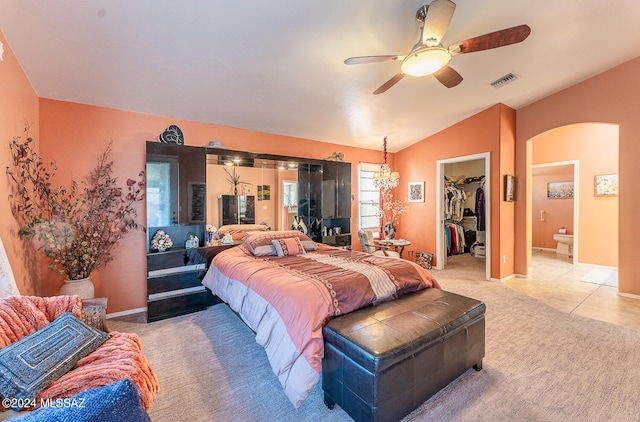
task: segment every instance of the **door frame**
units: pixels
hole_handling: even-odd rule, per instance
[[[435,269],[444,270],[444,221],[445,223],[443,206],[444,204],[444,169],[446,164],[456,163],[484,159],[485,175],[484,195],[485,201],[485,249],[486,253],[485,260],[485,280],[491,280],[491,218],[490,165],[490,152],[481,153],[439,160],[436,167],[437,171],[436,180],[437,191],[436,196],[436,264]]]
[[[580,160],[567,160],[563,161],[553,162],[531,165],[531,169],[549,167],[553,167],[569,165],[573,165],[573,181],[574,185],[573,210],[573,224],[574,240],[572,260],[572,265],[577,265],[579,260],[578,259],[579,249],[578,245],[579,231],[579,204],[580,198],[579,194],[580,190]],[[533,190],[529,189],[528,193],[531,206],[532,219],[534,218],[533,207]],[[528,227],[529,233],[529,237],[532,238],[533,224]],[[528,252],[530,261],[532,258],[532,251],[533,247],[531,247]],[[528,183],[529,187],[532,183]],[[531,177],[533,180],[533,175]]]

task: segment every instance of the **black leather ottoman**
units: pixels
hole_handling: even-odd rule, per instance
[[[331,409],[337,402],[355,421],[397,421],[408,414],[433,395],[470,368],[481,370],[485,349],[485,305],[480,301],[433,288],[429,288],[400,298],[356,311],[330,320],[323,329],[325,352],[322,367],[322,384],[325,404]]]

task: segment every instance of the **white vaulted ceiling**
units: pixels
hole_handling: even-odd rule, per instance
[[[407,54],[420,36],[416,10],[429,1],[413,0],[233,1],[169,0],[1,0],[0,5],[0,28],[40,98],[41,97],[185,119],[380,150],[383,136],[389,136],[389,150],[397,151],[499,102],[519,108],[640,55],[640,0],[549,0],[527,1],[503,0],[457,0],[456,12],[442,41],[445,46],[485,33],[526,23],[533,30],[525,42],[497,49],[455,56],[449,64],[465,78],[458,87],[447,89],[430,76],[420,78],[406,77],[384,94],[373,96],[372,92],[401,69],[399,61],[347,66],[343,60],[356,55]],[[519,79],[497,90],[490,83],[511,71]]]

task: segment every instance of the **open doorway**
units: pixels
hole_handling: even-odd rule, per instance
[[[574,265],[588,264],[617,270],[618,262],[619,233],[618,218],[619,213],[617,190],[615,194],[607,195],[598,194],[597,187],[598,177],[612,175],[617,177],[619,166],[619,129],[617,125],[602,123],[577,123],[551,129],[536,136],[528,141],[527,150],[528,183],[527,190],[530,218],[527,224],[528,235],[531,240],[529,247],[529,262],[533,264],[532,259],[537,246],[544,246],[542,242],[551,240],[551,249],[560,247],[553,239],[554,234],[573,234],[572,261]],[[567,164],[573,164],[573,213],[557,221],[551,221],[552,216],[546,206],[542,207],[534,205],[533,183],[537,177],[536,172],[546,168]],[[542,218],[551,223],[548,231],[542,240],[534,240],[535,233],[535,224]],[[555,199],[550,201],[562,205],[567,199]],[[566,255],[556,253],[557,258],[564,258]],[[557,181],[571,180],[565,176]],[[560,233],[564,226],[566,233]],[[545,210],[541,218],[540,210]],[[562,212],[556,209],[556,215]],[[573,218],[573,227],[569,227]]]
[[[489,280],[491,275],[490,202],[490,153],[482,153],[437,161],[437,199],[436,206],[439,228],[436,233],[436,269],[454,269],[456,264],[465,265],[468,269],[470,264],[481,272],[483,268],[485,279]]]
[[[578,262],[579,206],[580,181],[579,170],[579,161],[573,161],[556,162],[536,165],[532,166],[532,253],[546,250],[555,252],[559,256],[574,264]]]
[[[282,205],[281,220],[278,227],[279,230],[288,230],[292,228],[294,220],[298,213],[298,205],[297,192],[298,182],[295,180],[282,180],[282,185],[280,202]]]

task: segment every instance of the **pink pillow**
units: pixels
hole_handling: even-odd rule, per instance
[[[272,242],[274,240],[288,238],[298,238],[300,241],[314,243],[311,239],[302,232],[294,230],[287,230],[285,231],[276,231],[254,232],[250,232],[243,239],[243,241],[248,250],[255,256],[277,255],[275,248]]]
[[[290,238],[275,239],[271,241],[276,250],[277,256],[293,256],[306,253],[301,243],[300,239],[296,237]]]

